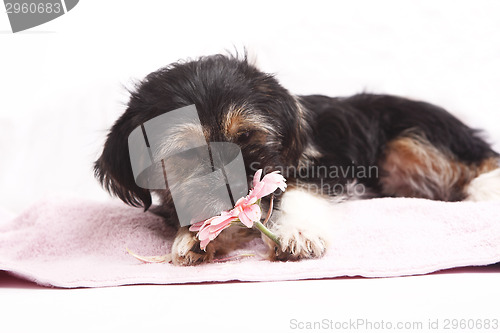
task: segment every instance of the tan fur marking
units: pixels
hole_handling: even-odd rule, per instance
[[[478,170],[478,175],[492,171],[496,169],[500,168],[500,159],[496,158],[490,158],[485,160],[479,165]]]
[[[478,166],[465,164],[456,160],[444,152],[439,150],[425,139],[415,135],[395,139],[388,144],[385,153],[385,157],[381,164],[384,175],[381,180],[384,194],[408,197],[416,197],[450,201],[461,200],[465,198],[464,190],[471,181],[480,174],[498,168],[498,161],[494,159],[488,159]]]
[[[235,139],[240,135],[247,131],[254,131],[252,142],[255,143],[265,144],[268,140],[268,135],[274,130],[268,127],[268,122],[259,114],[248,111],[244,107],[232,107],[227,114],[223,124],[223,128],[226,135],[229,139]]]
[[[226,134],[230,137],[235,137],[242,126],[244,119],[240,112],[236,111],[227,114],[227,116],[226,121],[224,125]]]

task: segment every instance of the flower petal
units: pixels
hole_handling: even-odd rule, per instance
[[[259,206],[257,205],[253,205],[248,207],[241,213],[240,212],[239,218],[242,223],[249,228],[253,227],[253,223],[260,220],[261,214],[261,210]]]
[[[200,246],[201,250],[202,250],[206,251],[206,247],[210,241],[211,240],[206,239],[201,241],[200,242]]]
[[[274,192],[277,188],[278,187],[274,184],[264,183],[262,182],[255,188],[259,190],[257,192],[256,190],[255,196],[258,200],[259,199],[268,195]]]
[[[261,208],[257,205],[253,205],[248,207],[247,207],[244,212],[247,217],[254,222],[259,221],[261,217]]]
[[[189,231],[196,232],[194,231],[199,231],[203,225],[205,221],[200,221],[202,222],[198,222],[193,224],[189,227]]]
[[[227,216],[217,216],[213,218],[210,219],[210,225],[214,226],[215,225],[224,224],[231,220],[236,218],[230,215],[229,215]]]
[[[262,195],[265,184],[262,182],[258,182],[255,187],[251,190],[249,195],[248,196],[249,198],[254,199],[256,200],[261,198],[266,195]]]
[[[242,212],[241,214],[240,212],[239,218],[242,223],[249,228],[251,228],[253,225],[253,221],[250,220],[244,212]]]
[[[240,199],[236,201],[235,207],[241,206],[244,205],[247,200],[247,197],[244,197],[240,198]]]
[[[264,176],[264,177],[260,183],[263,184],[259,189],[259,194],[258,192],[259,197],[263,197],[268,195],[274,192],[278,188],[280,188],[283,192],[286,188],[285,178],[276,171],[271,173]]]
[[[199,240],[201,241],[202,240],[209,239],[210,233],[209,225],[206,225],[199,231],[197,235]]]
[[[219,232],[226,228],[227,227],[231,225],[232,220],[228,220],[224,223],[221,223],[217,225],[213,225],[209,226],[210,233],[214,233]]]
[[[213,238],[212,240],[216,238],[224,229],[228,228],[231,224],[228,224],[214,231],[212,231]]]
[[[284,184],[285,184],[285,179],[282,175],[277,172],[273,172],[271,173],[266,175],[261,181],[267,184],[273,184],[279,187]]]
[[[254,175],[253,180],[253,187],[255,188],[256,186],[260,181],[262,173],[262,169],[258,169]]]

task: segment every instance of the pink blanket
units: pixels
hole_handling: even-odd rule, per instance
[[[127,247],[138,254],[148,256],[169,253],[174,231],[164,226],[160,218],[119,203],[97,203],[78,200],[66,201],[47,201],[38,203],[16,218],[0,221],[0,269],[47,286],[68,287],[94,287],[133,284],[164,284],[215,281],[274,281],[349,276],[382,277],[423,274],[454,267],[500,263],[500,202],[478,203],[447,203],[416,199],[398,199],[386,198],[345,203],[332,207],[330,243],[327,253],[322,259],[294,262],[270,262],[259,256],[265,249],[261,239],[256,240],[235,254],[251,253],[255,256],[191,267],[178,267],[168,263],[152,264],[142,263],[127,253]]]

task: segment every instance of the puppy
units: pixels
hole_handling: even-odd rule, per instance
[[[500,199],[500,180],[499,155],[483,140],[478,132],[468,127],[442,108],[423,102],[387,95],[360,94],[345,98],[334,98],[320,95],[294,96],[280,85],[274,76],[260,71],[246,60],[236,56],[214,55],[190,61],[176,63],[149,74],[131,94],[127,109],[110,130],[102,154],[95,164],[95,175],[105,189],[128,204],[148,210],[152,204],[151,191],[158,196],[160,204],[151,209],[172,225],[179,226],[170,188],[152,191],[139,187],[135,182],[131,166],[127,138],[134,129],[151,119],[172,110],[195,104],[205,138],[212,142],[229,142],[237,144],[241,149],[249,183],[256,170],[263,169],[265,173],[278,170],[287,178],[288,190],[275,201],[275,213],[268,226],[280,239],[281,246],[276,246],[266,238],[271,259],[290,260],[321,257],[325,252],[326,244],[319,221],[309,219],[301,213],[308,210],[308,198],[325,197],[338,202],[354,198],[393,197],[412,197],[448,201]],[[185,227],[180,227],[172,245],[173,263],[180,265],[191,265],[212,260],[215,255],[226,253],[260,233],[244,228],[227,228],[201,252],[197,237]],[[220,212],[220,203],[212,201],[203,183],[192,183],[192,199],[210,201],[214,216]],[[165,139],[173,146],[193,135],[191,126],[184,126]],[[182,171],[195,174],[195,168]]]

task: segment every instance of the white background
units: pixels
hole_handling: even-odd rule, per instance
[[[39,199],[59,192],[97,200],[110,200],[93,179],[92,164],[99,154],[108,128],[124,110],[127,99],[126,88],[150,72],[177,60],[247,48],[251,57],[262,70],[275,73],[283,85],[295,94],[350,95],[361,91],[396,94],[432,102],[444,107],[472,126],[485,129],[491,142],[500,150],[500,3],[496,1],[245,1],[102,1],[82,0],[73,10],[56,20],[22,33],[12,34],[6,14],[0,13],[0,208],[16,215]],[[166,333],[173,324],[176,332],[208,329],[220,325],[224,329],[251,331],[257,327],[267,327],[278,332],[290,331],[289,319],[307,320],[365,318],[399,321],[434,318],[485,318],[497,313],[500,296],[498,285],[499,274],[483,272],[446,274],[396,279],[356,279],[270,283],[218,284],[179,286],[144,286],[81,290],[52,290],[33,288],[0,274],[0,318],[10,331],[43,331],[50,328],[109,331],[113,327],[127,330],[155,328]]]

